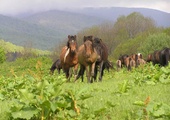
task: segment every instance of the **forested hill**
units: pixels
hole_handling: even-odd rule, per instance
[[[17,45],[24,46],[28,44],[28,43],[33,45],[31,47],[45,50],[49,50],[52,48],[61,41],[65,39],[66,39],[69,34],[76,34],[85,28],[93,27],[91,26],[95,25],[99,25],[104,22],[109,21],[116,21],[119,16],[123,15],[127,15],[133,12],[139,12],[145,16],[147,16],[153,19],[156,23],[156,25],[166,27],[170,27],[170,14],[156,10],[143,8],[118,8],[112,7],[114,8],[86,8],[71,10],[68,9],[64,11],[54,10],[43,12],[38,13],[29,15],[24,14],[23,16],[21,15],[20,17],[16,16],[11,17],[2,15],[0,15],[0,39],[4,39],[6,41],[13,43]]]
[[[100,18],[83,15],[77,13],[73,13],[60,11],[54,10],[56,11],[49,11],[40,13],[22,18],[17,18],[0,15],[0,38],[12,43],[23,46],[27,45],[27,43],[32,44],[32,47],[45,50],[48,50],[52,48],[58,43],[63,40],[67,38],[68,34],[75,34],[79,31],[85,28],[90,27],[94,25],[99,25],[105,20]]]
[[[118,7],[100,7],[98,8],[89,7],[85,8],[76,10],[72,10],[72,12],[75,12],[87,15],[94,16],[109,20],[116,21],[118,17],[122,16],[120,15],[124,15],[126,16],[132,13],[133,12],[138,12],[145,16],[145,17],[149,17],[153,19],[156,23],[156,25],[160,27],[160,26],[163,27],[170,27],[170,10],[169,13],[168,13],[161,11],[153,9],[143,8],[134,8]]]

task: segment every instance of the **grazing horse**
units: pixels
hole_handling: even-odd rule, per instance
[[[153,58],[153,54],[149,54],[147,57],[146,62],[152,62]]]
[[[165,48],[161,50],[157,50],[153,52],[153,53],[148,55],[147,62],[148,62],[152,61],[153,65],[158,64],[161,66],[167,66],[168,65],[168,61],[170,61],[170,48]]]
[[[124,63],[127,68],[127,70],[131,70],[131,67],[135,67],[134,63],[135,64],[136,64],[135,61],[134,59],[133,61],[133,58],[129,56],[130,57],[126,57],[124,61]]]
[[[160,51],[160,65],[163,66],[167,66],[168,65],[168,61],[170,61],[170,48],[164,48],[164,49]]]
[[[146,61],[144,59],[138,58],[137,61],[137,66],[146,64]]]
[[[69,71],[71,67],[74,67],[74,75],[78,74],[77,73],[78,65],[77,48],[77,44],[76,35],[73,36],[69,35],[68,34],[68,38],[67,45],[66,46],[62,48],[62,50],[60,54],[61,65],[63,70],[65,74],[67,79],[68,79],[69,82],[70,80],[70,75]]]
[[[153,56],[153,60],[152,61],[154,65],[157,64],[161,65],[160,62],[160,53],[161,51],[160,50],[156,50],[155,52],[154,50]]]
[[[108,50],[104,42],[99,38],[94,38],[94,48],[95,48],[97,52],[99,57],[96,62],[95,69],[95,78],[94,76],[95,80],[96,80],[98,68],[99,66],[99,81],[102,81],[102,76],[103,78],[104,70],[107,63],[108,65]]]
[[[86,71],[86,76],[89,83],[91,82],[91,83],[93,82],[94,74],[95,64],[98,57],[98,55],[96,49],[94,48],[93,41],[93,36],[84,36],[84,43],[79,47],[78,52],[78,61],[80,65],[80,69],[77,77],[76,80],[81,76],[82,80],[83,83],[83,77],[85,69]]]
[[[117,71],[119,71],[120,70],[122,65],[120,64],[122,64],[121,61],[122,60],[117,60],[116,63]]]
[[[56,68],[58,72],[59,75],[60,73],[60,71],[62,68],[60,59],[57,59],[52,65],[50,69],[50,73],[53,74],[55,70]]]
[[[127,57],[130,57],[126,54],[122,55],[120,55],[118,60],[122,61],[121,62],[121,67],[126,66],[125,62]]]

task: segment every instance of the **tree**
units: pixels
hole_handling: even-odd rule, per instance
[[[142,44],[139,49],[140,50],[145,54],[143,55],[149,55],[147,54],[152,53],[156,50],[160,50],[166,47],[170,47],[170,41],[169,43],[170,39],[170,36],[166,35],[168,34],[162,33],[158,33],[160,34],[154,34],[147,37],[147,38]]]
[[[132,13],[125,17],[126,16],[122,16],[118,18],[114,26],[117,30],[119,34],[120,32],[118,31],[123,31],[123,35],[126,37],[128,38],[126,39],[133,38],[138,35],[138,34],[143,32],[155,28],[155,24],[154,20],[150,19],[152,18],[146,17],[145,17],[141,14],[137,12],[134,12]]]

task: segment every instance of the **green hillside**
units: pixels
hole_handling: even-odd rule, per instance
[[[2,47],[5,51],[6,53],[13,52],[18,52],[23,53],[26,48],[22,47],[23,46],[18,46],[9,42],[5,42],[5,41],[0,39],[0,47]],[[49,55],[50,53],[51,52],[46,50],[32,49],[31,47],[31,51],[37,55]]]
[[[55,46],[58,43],[67,37],[68,34],[75,34],[80,30],[84,28],[99,24],[103,21],[102,19],[98,19],[95,17],[90,17],[85,15],[69,13],[70,12],[53,11],[50,11],[41,13],[25,18],[17,18],[0,15],[0,38],[12,43],[23,46],[27,44],[27,43],[31,43],[33,48],[36,48],[45,50],[49,50]]]

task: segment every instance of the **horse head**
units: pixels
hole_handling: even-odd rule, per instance
[[[73,54],[74,53],[75,53],[77,49],[77,38],[75,34],[74,36],[68,35],[68,39],[67,46]]]
[[[93,38],[93,36],[84,36],[84,43],[85,51],[85,55],[88,57],[92,56],[91,55],[94,51]]]
[[[147,62],[151,62],[153,59],[153,55],[151,54],[150,53],[147,57],[146,63]]]

